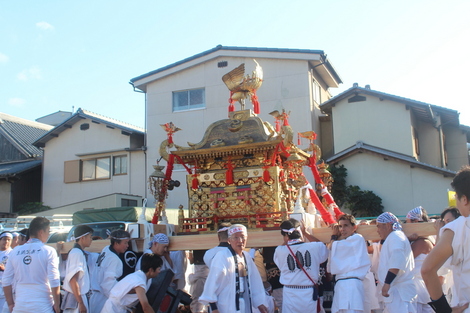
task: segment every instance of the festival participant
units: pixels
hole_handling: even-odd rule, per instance
[[[453,207],[449,207],[442,212],[440,218],[435,221],[434,226],[437,232],[436,239],[436,243],[438,241],[442,227],[447,224],[461,216],[461,215],[457,208]]]
[[[189,258],[190,264],[192,264],[194,269],[194,273],[192,273],[188,276],[188,280],[190,285],[190,292],[192,300],[190,306],[191,312],[198,313],[207,313],[207,307],[199,301],[199,297],[200,297],[204,289],[204,285],[208,275],[209,270],[203,259],[205,254],[206,250],[193,250],[190,254]]]
[[[127,231],[121,230],[115,230],[109,235],[110,241],[110,245],[105,247],[102,251],[97,260],[91,284],[92,290],[92,295],[90,299],[90,307],[92,312],[100,312],[109,297],[111,290],[114,286],[123,275],[123,264],[119,255],[125,253],[129,245],[130,235]]]
[[[55,249],[44,244],[48,239],[50,231],[50,221],[43,217],[36,217],[31,221],[29,230],[30,238],[26,244],[17,247],[10,253],[6,268],[3,277],[3,287],[10,312],[28,312],[43,313],[60,312],[59,302],[60,290],[60,280],[58,266],[58,258]],[[12,286],[16,282],[16,296],[14,300],[12,293]]]
[[[236,224],[229,227],[228,232],[228,240],[230,247],[219,251],[212,260],[208,277],[205,284],[203,293],[199,299],[199,301],[206,305],[210,305],[212,312],[219,313],[234,313],[232,312],[248,313],[257,309],[262,313],[267,313],[265,292],[261,278],[257,269],[249,254],[244,251],[246,245],[247,235],[247,230],[245,226]]]
[[[429,301],[429,293],[428,293],[421,274],[421,268],[424,260],[429,253],[433,249],[433,244],[428,237],[416,237],[416,239],[411,242],[411,246],[415,263],[415,267],[413,270],[415,284],[418,297],[417,298],[417,313],[432,313],[432,308],[427,304]],[[407,223],[411,223],[428,222],[429,220],[426,210],[423,207],[419,206],[407,213],[406,220]]]
[[[12,251],[11,244],[14,237],[13,237],[12,233],[8,232],[2,232],[0,235],[0,283],[8,260],[8,258],[11,251]],[[0,309],[3,308],[4,304],[6,303],[5,298],[5,296],[3,292],[3,287],[0,291]]]
[[[208,250],[204,255],[204,263],[210,268],[212,260],[217,253],[218,252],[227,248],[230,246],[228,242],[228,230],[232,223],[228,223],[224,222],[225,223],[219,223],[217,235],[218,234],[219,245],[213,248]]]
[[[92,242],[93,229],[87,225],[78,225],[74,231],[74,235],[71,240],[75,240],[74,247],[69,251],[66,263],[66,269],[63,284],[63,289],[65,290],[65,294],[61,306],[64,313],[83,313],[90,312],[87,294],[90,290],[90,280],[89,269],[87,263],[87,255],[84,250],[86,248],[90,246]]]
[[[321,308],[320,301],[318,294],[318,285],[320,264],[326,261],[328,256],[328,250],[324,244],[320,242],[311,242],[307,243],[302,241],[300,222],[292,218],[281,223],[281,233],[285,244],[277,247],[274,254],[274,260],[280,271],[280,282],[284,285],[283,292],[282,312],[290,313],[301,312],[306,312],[307,309],[311,309],[315,312],[320,312]],[[314,241],[314,237],[304,232],[304,236],[309,240]]]
[[[18,232],[11,232],[12,236],[11,245],[10,244],[11,249],[15,248],[18,244],[19,234]]]
[[[454,178],[451,184],[456,193],[456,205],[462,216],[442,227],[440,236],[437,244],[425,260],[422,267],[421,273],[431,298],[431,302],[429,303],[435,312],[443,313],[452,312],[470,312],[468,305],[470,301],[470,253],[468,249],[468,239],[470,235],[469,229],[470,225],[469,217],[470,213],[470,167],[465,165],[457,174]],[[452,309],[443,293],[437,272],[449,257],[452,266],[454,282],[454,292],[451,304],[455,308]]]
[[[330,255],[328,265],[330,274],[336,275],[336,283],[334,289],[334,296],[331,311],[333,313],[353,313],[366,312],[364,306],[365,298],[363,281],[369,271],[371,265],[367,250],[366,242],[362,235],[356,233],[357,227],[355,217],[349,214],[345,214],[339,217],[337,230],[338,228],[339,232],[333,233],[330,245]]]
[[[400,222],[396,216],[389,212],[385,212],[378,216],[377,221],[377,229],[379,235],[384,242],[381,249],[378,270],[378,277],[384,299],[385,313],[416,313],[416,302],[417,294],[415,285],[413,281],[413,276],[414,260],[409,240],[403,232]]]
[[[163,263],[161,267],[161,271],[169,269],[176,275],[176,271],[174,268],[172,258],[171,260],[168,248],[170,242],[168,236],[162,233],[157,233],[152,239],[149,244],[150,247],[143,252],[146,253],[152,253],[159,256],[162,260]],[[141,257],[136,264],[136,271],[141,270],[140,266],[141,262]]]
[[[29,231],[26,227],[25,229],[22,229],[19,233],[18,241],[17,245],[22,245],[26,243],[29,239]]]
[[[141,269],[133,273],[128,275],[118,282],[112,289],[109,297],[100,313],[122,313],[131,312],[134,307],[140,302],[142,308],[145,313],[154,313],[154,311],[148,300],[146,293],[150,285],[151,279],[156,277],[160,272],[162,264],[162,259],[157,255],[149,253],[144,253],[141,258]]]
[[[172,262],[173,268],[175,270],[175,274],[173,279],[177,290],[184,290],[186,285],[186,278],[185,274],[186,274],[188,260],[186,251],[170,251],[169,254],[170,258]]]

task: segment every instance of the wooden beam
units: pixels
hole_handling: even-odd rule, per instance
[[[209,234],[187,235],[174,236],[170,237],[170,244],[169,249],[173,251],[178,250],[202,250],[209,249],[218,245],[217,233],[211,233]],[[266,247],[282,245],[283,241],[279,229],[272,231],[249,231],[248,236],[247,247]],[[404,224],[403,229],[407,237],[414,233],[422,237],[436,235],[433,221],[428,223],[422,223]],[[358,232],[368,240],[380,240],[377,231],[376,225],[359,225]],[[313,235],[323,242],[326,243],[330,241],[332,230],[328,227],[323,228],[313,228]],[[92,246],[85,250],[92,252],[100,252],[106,246],[110,244],[109,240],[97,240],[92,242]],[[64,243],[61,253],[67,253],[73,246],[73,242]],[[144,251],[143,243],[144,239],[135,239],[139,252]],[[55,248],[57,244],[48,244]]]

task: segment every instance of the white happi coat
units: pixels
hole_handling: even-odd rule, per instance
[[[73,292],[70,285],[70,281],[74,275],[78,274],[77,280],[80,291],[81,296],[84,303],[88,312],[88,300],[86,296],[90,289],[90,278],[89,271],[86,258],[83,251],[78,248],[74,248],[70,250],[67,258],[65,275],[63,283],[63,289],[70,293],[73,297]],[[75,310],[70,309],[64,310],[64,312],[71,313],[78,313],[79,311],[78,306]]]
[[[123,272],[123,265],[121,260],[117,254],[110,250],[110,246],[105,246],[97,260],[93,275],[92,283],[91,284],[93,292],[91,297],[89,306],[93,312],[100,312],[109,296],[112,289],[116,284],[118,278],[122,276]]]
[[[470,237],[470,217],[459,216],[459,218],[445,225],[442,230],[448,229],[453,231],[454,235],[452,243],[453,254],[450,258],[450,263],[453,273],[454,286],[451,305],[460,306],[470,302],[470,252],[468,248],[469,244],[467,241]],[[463,312],[467,313],[470,312],[470,308],[468,308]]]
[[[334,290],[334,297],[331,311],[334,313],[340,310],[364,310],[364,299],[365,301],[363,281],[369,271],[371,265],[367,250],[366,243],[363,237],[359,234],[354,234],[343,240],[335,241],[332,244],[328,265],[330,274],[336,275],[336,282]]]
[[[210,268],[211,267],[211,263],[216,254],[224,249],[228,249],[228,247],[226,246],[220,246],[220,245],[208,250],[204,255],[203,259],[205,264]]]
[[[311,308],[316,310],[317,302],[313,300],[313,288],[300,289],[288,287],[289,286],[312,286],[313,284],[304,272],[298,266],[296,262],[293,258],[287,246],[278,246],[275,251],[273,259],[280,271],[280,283],[284,285],[283,294],[282,311],[285,312],[296,313],[294,312],[304,313],[306,308]],[[294,244],[289,246],[300,262],[303,266],[305,270],[316,283],[319,278],[320,264],[326,261],[328,257],[328,250],[324,244],[320,242],[310,242],[306,243]]]
[[[16,247],[10,252],[9,257],[2,281],[3,287],[10,286],[16,281],[16,291],[15,306],[13,312],[33,312],[48,313],[53,312],[53,305],[54,305],[51,288],[60,286],[60,276],[58,268],[59,261],[56,250],[46,245],[36,238],[32,238],[26,244]]]
[[[401,303],[410,303],[416,306],[415,301],[416,303],[417,294],[413,278],[414,259],[409,240],[402,231],[392,231],[388,236],[382,246],[380,254],[380,258],[378,268],[378,278],[380,285],[379,290],[381,290],[388,272],[391,269],[395,268],[400,270],[390,286],[389,293],[390,297],[383,297],[384,304],[389,311],[393,313],[396,312],[389,308],[396,307]],[[398,313],[408,313],[403,311]],[[408,309],[412,312],[415,310]]]
[[[242,299],[240,299],[240,311],[236,311],[236,306],[235,302],[236,296],[236,279],[234,258],[230,249],[224,248],[217,253],[212,260],[210,270],[204,286],[203,293],[198,300],[205,305],[212,303],[217,303],[218,309],[220,313],[241,313],[250,312],[249,303],[245,303],[245,311],[242,311],[243,308]],[[257,309],[261,305],[267,306],[266,301],[266,295],[260,275],[253,261],[248,253],[243,251],[247,269],[249,286],[250,290],[245,290],[245,293],[249,292],[250,294],[252,307]]]
[[[140,270],[126,276],[114,286],[110,293],[110,295],[100,313],[125,313],[129,311],[128,309],[132,308],[139,302],[138,297],[136,293],[130,294],[129,293],[131,290],[137,287],[142,287],[146,291],[147,291],[152,280],[147,280],[145,273]]]
[[[10,248],[7,249],[2,251],[0,251],[0,263],[1,263],[6,266],[8,259],[9,253],[13,250]],[[4,294],[3,288],[0,288],[0,309],[3,308],[3,307],[6,302],[6,300]],[[3,273],[5,272],[1,271],[0,272],[0,282],[2,281]]]

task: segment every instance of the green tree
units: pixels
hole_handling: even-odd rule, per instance
[[[29,202],[23,204],[18,207],[18,215],[25,215],[37,213],[43,211],[49,210],[52,208],[48,206],[46,206],[41,202]]]
[[[334,166],[329,168],[334,180],[332,190],[332,194],[338,206],[347,208],[347,209],[351,210],[351,214],[357,217],[371,217],[380,215],[383,211],[382,199],[372,191],[366,190],[361,190],[360,186],[353,185],[347,186],[346,182],[347,170],[343,164],[338,167]]]

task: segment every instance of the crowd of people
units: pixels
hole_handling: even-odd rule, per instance
[[[277,247],[246,248],[248,233],[246,227],[240,224],[221,223],[218,228],[219,245],[209,250],[194,250],[187,257],[184,251],[168,251],[170,240],[165,234],[155,234],[148,247],[133,267],[123,257],[129,248],[130,234],[122,229],[109,233],[110,244],[99,253],[91,253],[85,250],[93,243],[93,229],[86,225],[78,225],[74,231],[74,247],[63,257],[53,248],[45,244],[50,232],[49,220],[43,217],[34,218],[28,230],[18,232],[4,232],[0,234],[0,277],[3,287],[0,296],[0,311],[5,312],[90,312],[94,313],[131,312],[139,304],[143,312],[154,312],[151,299],[146,298],[151,284],[161,271],[170,271],[174,273],[171,285],[174,289],[185,289],[187,282],[192,299],[190,310],[194,313],[250,313],[254,312],[269,313],[324,312],[324,289],[326,282],[334,285],[331,313],[384,313],[469,312],[470,292],[470,253],[466,247],[466,240],[469,234],[468,217],[470,213],[470,167],[464,167],[453,179],[452,186],[456,192],[456,208],[447,208],[435,222],[438,235],[425,237],[414,234],[408,237],[403,233],[401,221],[393,213],[385,212],[372,221],[360,222],[376,225],[380,240],[370,242],[357,232],[358,222],[353,215],[343,214],[332,227],[332,238],[326,245],[305,229],[300,221],[291,218],[281,223],[280,228],[283,244]],[[429,222],[429,217],[421,206],[407,213],[406,223]],[[186,259],[193,265],[193,272],[185,279]]]

